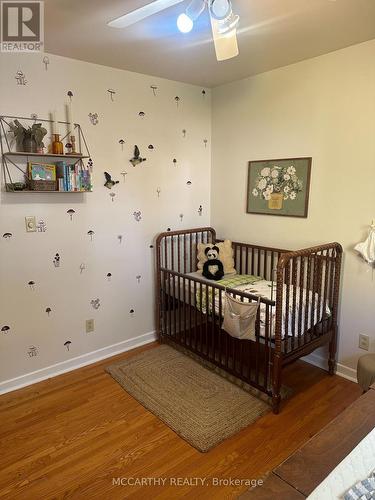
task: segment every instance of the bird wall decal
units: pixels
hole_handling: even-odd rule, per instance
[[[115,185],[119,183],[119,181],[114,181],[111,176],[108,172],[104,172],[104,174],[106,181],[103,185],[109,189],[112,189]]]

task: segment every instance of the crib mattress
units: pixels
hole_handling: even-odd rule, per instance
[[[331,316],[329,306],[323,307],[323,298],[318,309],[318,294],[312,292],[302,288],[302,298],[301,317],[303,321],[306,308],[308,308],[308,316],[307,329],[320,322],[325,317]],[[185,279],[185,296],[183,290],[183,279],[175,275],[171,280],[169,291],[172,296],[173,292],[173,280],[175,280],[175,298],[182,300],[185,298],[185,302],[199,309],[201,308],[203,313],[206,313],[207,307],[205,303],[206,291],[205,285],[202,285],[202,308],[200,306],[200,296],[196,297],[200,291],[200,286],[197,282],[197,295],[194,290],[194,283],[190,281],[190,303],[189,300],[189,280]],[[252,282],[232,287],[237,290],[274,301],[276,301],[276,283],[258,277],[256,280],[248,280]],[[294,291],[291,285],[288,310],[284,299],[282,338],[289,337],[298,336],[298,316],[296,318],[294,331],[291,319],[293,312],[293,303]],[[215,299],[209,298],[208,310],[212,313],[213,302],[215,302],[215,313],[219,315],[220,292],[222,295],[222,307],[224,303],[224,290],[216,290]],[[260,302],[260,335],[266,336],[266,317],[267,305]],[[276,306],[270,307],[269,308],[270,335],[274,338],[275,324]],[[201,273],[197,272],[187,273],[185,277],[194,277],[211,284],[214,282],[203,277]],[[300,287],[296,287],[296,294],[295,308],[298,314],[301,295]],[[310,311],[313,303],[315,304],[314,318],[312,318]],[[288,328],[285,327],[287,315],[289,317]],[[179,282],[180,284],[180,296],[178,293]],[[284,297],[286,294],[286,285],[284,288]],[[249,302],[245,298],[243,302]]]
[[[326,478],[311,494],[307,500],[332,500],[344,498],[345,493],[357,483],[368,478],[375,469],[375,429],[373,429],[331,473]]]

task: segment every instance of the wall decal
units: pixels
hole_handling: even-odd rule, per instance
[[[184,129],[182,130],[183,138],[186,138],[187,131],[185,130],[187,129]]]
[[[202,205],[200,205],[198,211],[199,216],[202,216],[203,213],[203,209]]]
[[[43,59],[43,64],[45,65],[45,69],[46,71],[48,70],[48,66],[50,63],[49,57],[48,56],[44,56]]]
[[[151,85],[150,88],[152,89],[153,93],[154,96],[158,95],[157,94],[158,87],[155,85]]]
[[[132,308],[129,312],[132,317],[134,316],[135,312],[134,308],[133,310]]]
[[[93,165],[93,161],[90,157],[88,160],[87,167],[88,167],[90,171],[92,171]]]
[[[184,215],[182,212],[179,216],[179,217],[181,221],[182,223],[183,221]]]
[[[141,281],[141,275],[137,275],[136,278],[136,279],[138,283],[139,285]]]
[[[154,150],[154,147],[151,143],[148,147],[149,150]]]
[[[35,113],[31,113],[31,114],[30,116],[33,121],[34,119],[34,122],[36,122],[38,118],[38,115]]]
[[[91,300],[91,304],[94,309],[97,310],[99,309],[101,305],[100,303],[100,299],[98,298]]]
[[[8,240],[13,236],[12,233],[8,232],[7,232],[3,234],[3,238],[7,240]]]
[[[193,185],[192,184],[192,183],[189,179],[189,182],[188,180],[186,184],[189,186]]]
[[[153,247],[155,246],[151,244],[149,247],[151,249],[155,248]]]
[[[35,285],[36,285],[34,281],[33,282],[32,280],[28,282],[28,284],[31,290],[34,291],[35,289]]]
[[[81,263],[79,267],[80,271],[80,274],[84,273],[83,272],[86,268],[86,267],[85,263]]]
[[[175,158],[174,157],[173,162],[174,166],[177,166],[177,159]]]
[[[20,70],[18,71],[17,72],[15,78],[17,82],[17,85],[26,85],[28,83],[26,79],[25,74]]]
[[[73,94],[73,92],[69,90],[67,93],[67,94],[71,103],[72,100]]]
[[[109,194],[110,198],[111,196],[111,201],[114,202],[114,199],[116,195],[116,193],[112,192],[110,193]]]
[[[107,272],[107,276],[106,274],[108,281],[111,281],[112,275],[110,272],[108,274]]]
[[[140,111],[138,114],[138,115],[140,118],[144,118],[146,114],[144,113],[146,112]]]
[[[8,325],[4,325],[1,329],[1,332],[5,334],[8,334],[10,331],[10,327]]]
[[[134,154],[133,158],[129,160],[130,162],[133,166],[134,167],[139,164],[147,160],[146,158],[142,158],[140,155],[140,151],[137,145],[135,145],[134,150]]]
[[[72,342],[68,340],[68,341],[65,342],[64,345],[67,349],[68,352],[70,347],[70,346]]]
[[[98,113],[89,113],[89,115],[88,116],[90,121],[92,125],[97,125],[99,121]]]
[[[93,237],[95,233],[93,230],[89,230],[87,233],[87,235],[88,235],[90,236],[90,240],[93,241]]]
[[[205,140],[203,141],[206,149],[208,142],[208,140],[207,139],[203,139]]]
[[[73,215],[76,213],[74,209],[69,209],[68,208],[67,213],[70,217],[71,222],[73,219]]]
[[[127,173],[128,172],[124,171],[120,173],[123,177],[123,182],[125,182],[126,177]]]
[[[161,192],[161,188],[159,187],[158,186],[156,190],[158,198],[160,197]]]
[[[122,243],[123,235],[118,235],[117,237],[119,241],[119,245],[120,244]]]
[[[203,88],[202,92],[201,92],[203,97],[207,96],[206,95],[206,92]]]
[[[167,232],[170,232],[171,230],[171,228],[169,226],[167,229]]]
[[[55,268],[60,267],[60,257],[59,253],[56,253],[54,258],[53,263]]]
[[[47,314],[49,316],[52,310],[50,307],[47,307],[45,311]]]
[[[115,185],[119,183],[119,181],[114,181],[111,176],[108,172],[104,172],[105,180],[104,186],[108,188],[108,189],[112,189]]]
[[[33,346],[30,346],[27,352],[29,357],[34,357],[38,356],[39,353],[37,347],[36,347],[32,345]]]
[[[174,99],[176,103],[177,107],[178,107],[181,100],[182,99],[178,96],[177,95]]]
[[[37,223],[37,231],[40,232],[46,232],[47,229],[45,221],[41,220]]]
[[[139,222],[142,220],[142,215],[141,211],[137,211],[133,213],[133,215],[136,221]]]
[[[114,96],[116,93],[116,91],[112,89],[107,89],[107,91],[110,95],[111,101],[114,102]]]
[[[125,141],[124,139],[120,139],[119,142],[119,143],[121,146],[122,152],[124,149],[124,145]]]

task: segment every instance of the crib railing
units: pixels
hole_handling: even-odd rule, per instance
[[[272,336],[272,321],[270,320],[275,302],[261,297],[260,302],[266,318],[265,324],[260,322],[260,308],[258,308],[255,326],[255,341],[240,340],[230,336],[221,328],[223,319],[225,292],[241,302],[258,302],[258,296],[220,285],[213,282],[208,283],[198,278],[173,271],[161,267],[161,314],[160,331],[161,335],[197,354],[204,359],[265,392],[271,393],[270,380],[271,358],[271,351],[274,340]]]
[[[339,296],[340,276],[342,253],[342,247],[337,242],[292,252],[284,253],[280,256],[277,268],[276,325],[276,332],[284,331],[288,338],[283,350],[284,354],[297,351],[309,344],[313,347],[318,338],[332,330],[337,329],[337,313]]]

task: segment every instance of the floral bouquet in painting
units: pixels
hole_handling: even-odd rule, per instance
[[[259,174],[252,193],[254,197],[260,197],[269,202],[269,208],[278,209],[282,209],[283,200],[295,200],[303,188],[303,184],[296,174],[296,168],[292,165],[285,167],[281,167],[276,165],[272,167],[264,167]]]

